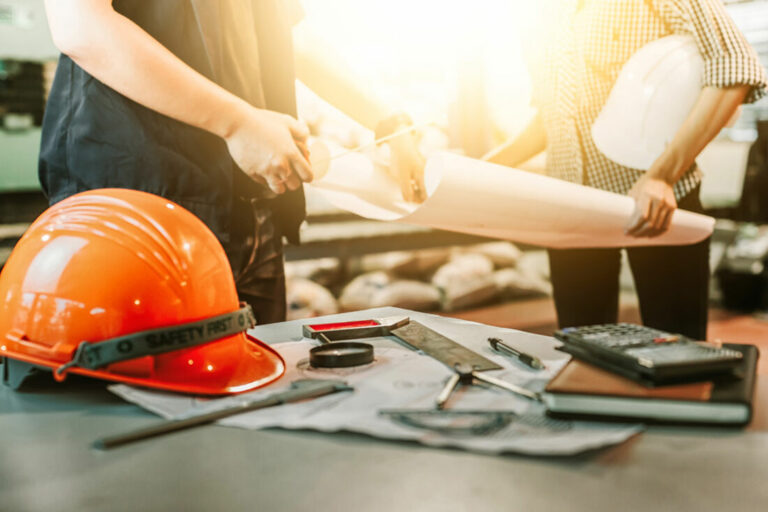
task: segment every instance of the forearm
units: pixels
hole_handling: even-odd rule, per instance
[[[702,90],[694,107],[673,139],[662,154],[654,163],[648,171],[649,176],[664,180],[670,184],[676,183],[692,165],[696,158],[703,149],[720,131],[726,124],[749,92],[750,86],[744,85],[726,88],[706,87]]]
[[[546,135],[541,114],[537,113],[525,129],[518,135],[514,137],[500,147],[493,150],[482,158],[487,161],[513,167],[521,164],[538,154],[546,148]]]
[[[247,108],[247,103],[209,80],[188,66],[133,22],[113,10],[110,0],[46,0],[46,8],[54,41],[60,50],[95,78],[138,103],[177,120],[206,130],[225,138],[234,130],[239,113]]]

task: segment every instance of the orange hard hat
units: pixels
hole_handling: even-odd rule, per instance
[[[221,245],[209,229],[194,214],[159,196],[127,189],[100,189],[74,195],[52,206],[33,223],[15,247],[0,275],[0,355],[10,362],[52,369],[58,381],[69,372],[125,383],[180,392],[211,395],[237,393],[263,386],[278,379],[286,369],[280,355],[244,331],[255,324],[250,307],[239,304],[230,264]]]

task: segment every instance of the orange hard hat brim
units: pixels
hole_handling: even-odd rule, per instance
[[[244,332],[243,334],[219,340],[192,350],[217,348],[229,352],[236,350],[242,351],[240,359],[235,367],[224,380],[219,379],[214,382],[197,382],[193,379],[170,380],[166,376],[138,377],[113,372],[106,369],[93,370],[79,367],[70,367],[67,372],[84,376],[155,389],[197,395],[225,395],[246,392],[265,386],[277,380],[284,374],[286,369],[284,361],[280,355],[268,345]],[[12,350],[11,347],[4,348],[0,355],[56,370],[59,365],[48,360]]]

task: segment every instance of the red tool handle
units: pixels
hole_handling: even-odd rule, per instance
[[[332,330],[345,329],[361,327],[371,327],[380,325],[377,320],[370,319],[372,320],[351,321],[345,322],[321,324],[307,325],[304,327],[316,332],[320,332]]]
[[[395,317],[384,319],[373,319],[322,324],[309,324],[303,326],[303,336],[310,338],[318,338],[324,341],[334,341],[364,338],[382,336],[386,336],[390,334],[390,330],[407,324],[409,321],[408,317]]]

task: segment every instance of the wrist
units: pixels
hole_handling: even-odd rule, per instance
[[[666,150],[655,161],[647,172],[650,178],[660,180],[665,182],[672,187],[690,166],[690,163],[682,152],[668,146]]]
[[[233,97],[224,102],[220,109],[212,113],[207,130],[216,135],[224,139],[228,139],[244,124],[245,120],[255,108],[245,101],[237,97]]]

